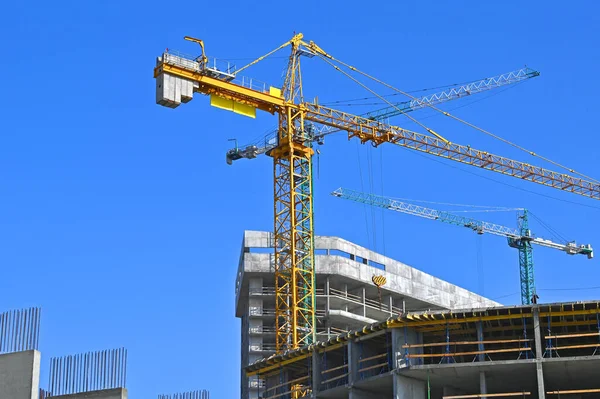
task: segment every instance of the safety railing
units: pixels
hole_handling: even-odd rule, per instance
[[[519,397],[526,397],[531,395],[531,392],[520,392],[498,393],[476,394],[457,395],[447,396],[441,397],[444,399],[460,399],[483,398],[496,398]]]
[[[350,301],[357,304],[363,304],[372,309],[386,312],[390,312],[390,308],[389,304],[383,303],[378,302],[380,301],[365,298],[364,304],[362,297],[339,290],[330,287],[329,296],[341,299]],[[391,308],[391,312],[397,314],[402,314],[402,309],[392,306]]]
[[[546,339],[546,345],[544,357],[554,357],[552,356],[560,357],[560,353],[564,351],[583,350],[587,350],[591,351],[593,349],[592,353],[586,353],[585,355],[591,355],[593,356],[597,354],[600,347],[600,332],[594,332],[590,333],[555,334],[546,335],[543,339]],[[575,339],[580,341],[573,344],[561,344],[565,339],[571,340]],[[591,343],[590,340],[596,341]]]
[[[372,376],[381,374],[387,372],[391,370],[390,360],[390,355],[388,352],[374,355],[359,359],[358,362],[358,370],[360,379],[365,379]]]
[[[249,330],[250,333],[274,333],[276,332],[276,328],[275,327],[267,326],[257,326],[255,327],[250,327]]]
[[[249,290],[249,294],[252,295],[275,295],[275,288],[273,287],[259,287],[255,288],[250,288]]]
[[[418,344],[405,344],[401,347],[405,350],[404,361],[408,364],[423,364],[427,359],[430,362],[436,361],[450,363],[455,363],[479,361],[492,360],[492,356],[498,355],[505,358],[512,353],[517,360],[523,356],[528,358],[534,354],[529,344],[534,340],[532,339],[507,339],[472,341],[452,341]],[[474,347],[478,349],[473,350]]]
[[[249,383],[249,387],[252,388],[264,388],[266,385],[265,380],[261,379],[257,379],[259,380],[250,380]]]
[[[192,56],[175,50],[171,50],[163,53],[162,62],[166,64],[178,66],[192,71],[203,72],[207,75],[228,81],[240,86],[253,90],[265,93],[270,93],[270,85],[257,79],[245,76],[236,76],[236,65],[224,59],[218,59],[214,57],[208,57],[206,64],[202,65],[200,57],[196,56]]]
[[[251,352],[252,351],[275,351],[276,349],[276,344],[274,343],[260,343],[258,344],[250,344],[249,348]]]
[[[252,316],[274,316],[275,314],[275,310],[273,309],[264,309],[260,307],[250,307],[249,310],[249,315]]]
[[[309,378],[308,376],[304,376],[272,386],[265,390],[261,397],[266,399],[285,398],[294,397],[296,398],[309,396],[311,390],[305,385]]]
[[[321,371],[321,377],[322,379],[321,384],[324,385],[323,389],[330,389],[334,387],[347,384],[348,380],[348,364],[344,364],[327,369]]]

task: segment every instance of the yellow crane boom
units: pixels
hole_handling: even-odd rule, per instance
[[[292,46],[283,88],[256,85],[252,80],[240,79],[235,70],[228,67],[220,68],[205,55],[203,42],[193,39],[201,44],[203,54],[197,58],[184,57],[166,52],[158,58],[154,73],[157,83],[157,103],[174,108],[182,102],[190,101],[194,92],[211,95],[211,104],[250,116],[257,109],[279,115],[278,145],[268,153],[274,160],[274,215],[276,310],[276,348],[278,353],[312,343],[315,339],[315,308],[312,185],[312,157],[311,138],[304,126],[305,121],[322,124],[348,132],[349,138],[359,138],[362,143],[370,141],[377,146],[383,143],[390,143],[566,191],[600,200],[600,183],[553,171],[450,142],[444,139],[410,131],[405,129],[304,101],[302,94],[300,56],[328,55],[313,43],[305,43],[299,33],[275,50],[247,65],[243,70],[283,47]]]

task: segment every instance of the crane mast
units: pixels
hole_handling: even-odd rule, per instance
[[[377,146],[383,143],[389,143],[534,182],[600,200],[600,185],[594,182],[549,170],[452,143],[440,138],[409,131],[402,128],[304,101],[302,94],[301,56],[325,58],[330,56],[312,42],[304,42],[302,34],[298,34],[281,46],[240,69],[205,55],[203,41],[185,37],[201,46],[200,57],[190,57],[166,51],[158,59],[153,73],[156,80],[156,103],[171,108],[190,101],[195,92],[210,96],[211,105],[254,118],[258,109],[278,116],[277,146],[269,151],[274,163],[274,218],[277,334],[276,349],[278,353],[310,344],[315,338],[314,242],[312,179],[312,162],[313,150],[306,122],[311,122],[348,132],[348,138],[357,138],[363,143],[370,142]],[[283,88],[264,85],[240,76],[241,71],[279,50],[289,46],[291,50]]]
[[[530,304],[534,295],[536,294],[534,276],[533,251],[532,244],[530,239],[531,233],[529,229],[528,216],[528,212],[525,208],[518,217],[519,232],[522,238],[509,237],[508,244],[512,247],[518,249],[519,259],[520,283],[520,291],[522,304]],[[588,252],[588,258],[593,257],[593,252]]]
[[[458,215],[451,212],[438,210],[417,205],[370,193],[364,193],[343,188],[339,188],[330,194],[336,197],[411,215],[468,228],[480,234],[488,233],[507,238],[509,246],[518,249],[519,255],[521,294],[521,304],[530,304],[532,298],[535,293],[532,244],[543,246],[563,251],[571,255],[579,254],[586,255],[589,259],[593,258],[593,250],[590,244],[577,246],[575,242],[559,243],[532,236],[528,222],[528,211],[524,209],[518,217],[518,229]]]
[[[297,104],[303,102],[299,47],[302,36],[297,34],[291,42],[291,53],[282,92],[286,103],[279,114],[278,145],[268,153],[274,160],[274,195],[275,209],[274,216],[276,312],[276,347],[279,352],[284,348],[293,349],[307,345],[315,341],[314,241],[313,232],[312,159],[313,151],[310,145],[310,140],[305,130],[305,115],[303,111],[287,104]]]

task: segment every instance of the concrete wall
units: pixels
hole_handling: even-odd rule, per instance
[[[38,399],[39,393],[40,353],[34,350],[27,351],[0,355],[0,398],[5,399]]]
[[[128,399],[127,390],[123,388],[118,388],[114,389],[111,389],[95,391],[67,395],[55,396],[51,397],[54,399]]]

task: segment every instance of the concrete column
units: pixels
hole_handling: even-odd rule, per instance
[[[406,299],[402,298],[402,314],[404,315],[406,312],[406,305],[405,300]]]
[[[39,399],[40,352],[34,350],[26,351],[0,355],[0,398],[21,399]]]
[[[321,367],[320,356],[318,352],[314,348],[312,355],[312,397],[315,398],[320,389],[321,385]]]
[[[358,369],[359,369],[360,348],[358,343],[353,340],[349,340],[347,348],[348,352],[348,385],[351,386],[358,381],[359,377]]]
[[[479,374],[480,390],[480,394],[485,394],[489,393],[487,391],[486,376],[484,371],[480,371]],[[485,396],[482,398],[486,398]]]
[[[483,326],[481,321],[476,322],[477,334],[477,340],[481,342],[478,345],[478,351],[483,352],[481,351],[485,351],[485,345],[480,341],[483,341]],[[482,362],[485,361],[485,354],[482,353],[478,355],[478,361]]]
[[[393,399],[427,399],[427,385],[426,381],[417,380],[400,375],[395,373],[393,376]]]
[[[403,329],[399,328],[391,328],[392,344],[392,365],[393,369],[397,369],[401,365],[403,365],[404,350],[402,347],[404,344],[404,336]]]
[[[535,343],[536,359],[536,370],[538,390],[538,399],[545,399],[545,388],[543,371],[542,364],[543,353],[542,350],[542,339],[540,322],[539,315],[539,308],[534,305],[533,310],[533,323]]]

